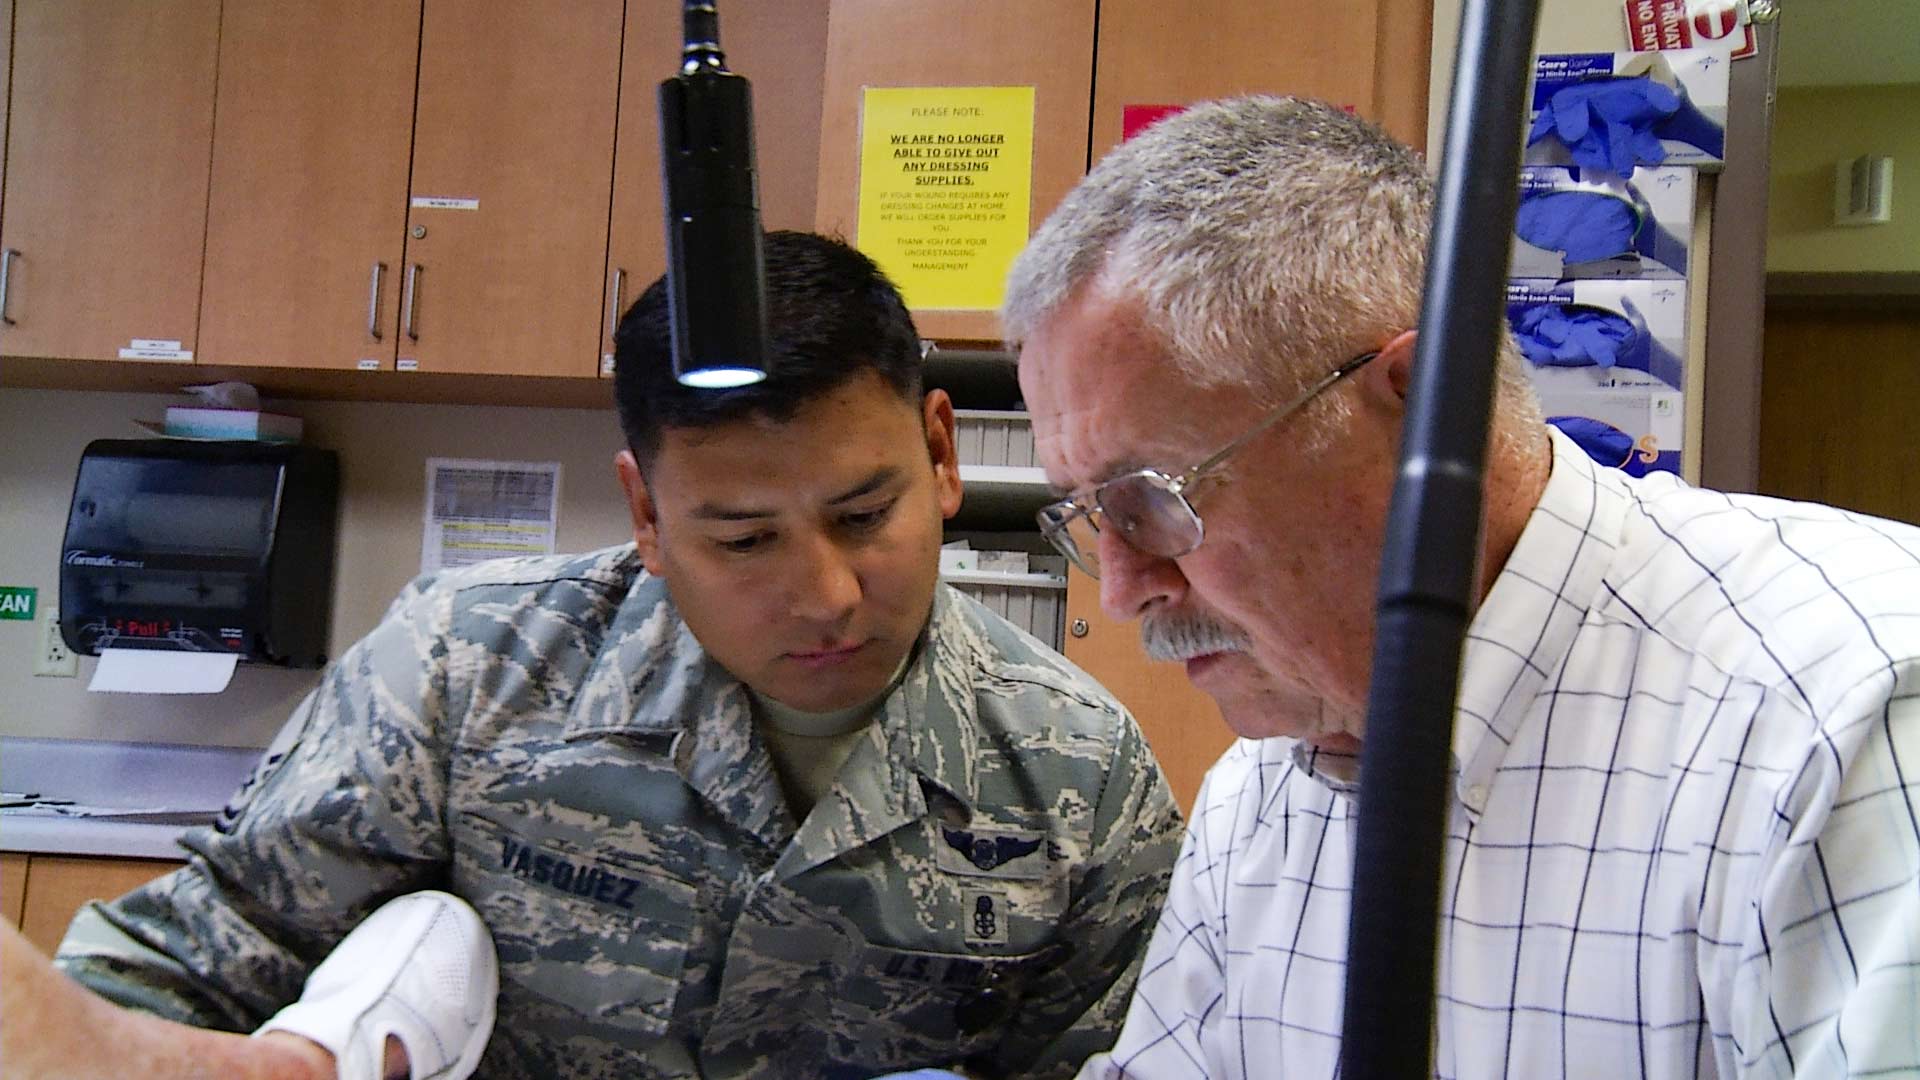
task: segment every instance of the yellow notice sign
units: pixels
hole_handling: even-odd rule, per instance
[[[862,119],[858,246],[894,280],[913,309],[997,310],[1003,298],[1006,272],[1027,239],[1031,204],[1034,98],[1033,87],[865,88]]]

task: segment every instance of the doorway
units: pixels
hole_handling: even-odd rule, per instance
[[[1920,404],[1920,198],[1920,47],[1920,5],[1867,0],[1780,3],[1778,79],[1771,141],[1758,480],[1762,493],[1819,502],[1881,517],[1920,524],[1920,441],[1915,438],[1915,410]],[[1885,222],[1838,224],[1852,191],[1835,187],[1861,157],[1892,162]],[[1863,173],[1874,185],[1876,167],[1868,163]]]

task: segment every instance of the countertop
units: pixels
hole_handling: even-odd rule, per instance
[[[9,801],[28,804],[0,808],[0,851],[48,854],[183,859],[178,839],[190,827],[211,822],[231,794],[236,791],[261,753],[259,749],[56,739],[0,738],[0,786]]]

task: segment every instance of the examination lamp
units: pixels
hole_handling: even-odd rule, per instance
[[[764,264],[748,79],[727,70],[719,42],[718,17],[714,3],[687,0],[683,12],[684,46],[681,71],[660,84],[659,95],[668,267],[666,276],[673,361],[676,380],[689,387],[717,389],[758,383],[767,376]]]

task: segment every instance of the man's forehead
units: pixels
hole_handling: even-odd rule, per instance
[[[1065,493],[1141,468],[1184,469],[1213,449],[1223,424],[1212,395],[1192,386],[1168,364],[1085,355],[1057,363],[1047,361],[1030,384],[1023,380],[1034,425],[1036,449],[1047,472],[1050,485]]]
[[[1141,320],[1136,302],[1095,286],[1083,289],[1036,328],[1019,352],[1019,378],[1030,407],[1050,411],[1072,411],[1107,403],[1139,382],[1165,378],[1167,364],[1158,342]]]
[[[784,511],[845,507],[860,503],[868,497],[896,491],[909,481],[908,471],[896,464],[879,464],[865,470],[838,470],[832,474],[812,473],[807,486],[800,486],[779,475],[735,476],[732,481],[711,485],[680,500],[690,517],[714,521],[736,521],[779,516]]]
[[[678,505],[829,501],[841,498],[883,471],[889,476],[901,475],[926,455],[919,410],[890,392],[884,395],[856,393],[804,403],[793,416],[780,420],[759,411],[709,426],[664,427],[649,479],[655,497]]]

